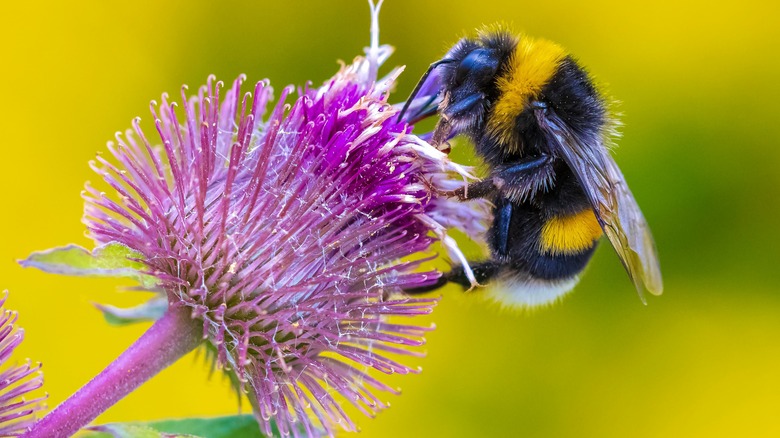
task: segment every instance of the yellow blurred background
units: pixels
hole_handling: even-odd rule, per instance
[[[365,437],[416,436],[640,437],[679,436],[780,436],[780,154],[780,18],[778,2],[749,0],[735,2],[662,0],[635,5],[621,1],[510,2],[499,0],[431,2],[387,0],[381,16],[381,40],[398,48],[388,64],[408,66],[394,100],[404,100],[425,68],[459,37],[481,25],[504,20],[523,32],[557,41],[577,56],[620,101],[626,127],[616,156],[656,236],[665,278],[665,294],[643,307],[613,252],[603,243],[577,291],[559,305],[527,314],[507,312],[450,288],[431,319],[439,326],[428,338],[428,357],[406,361],[422,365],[423,374],[385,379],[404,389],[402,397],[384,396],[394,406],[374,420],[356,417]],[[8,2],[3,7],[0,80],[2,84],[0,177],[5,201],[0,221],[0,287],[11,291],[8,307],[19,310],[27,338],[19,355],[42,361],[52,408],[97,373],[145,330],[144,326],[108,327],[90,302],[131,305],[146,298],[137,292],[118,292],[119,281],[61,277],[20,268],[14,261],[34,251],[68,243],[91,245],[83,235],[80,192],[85,180],[96,179],[86,163],[138,114],[148,120],[148,102],[167,90],[175,95],[183,82],[197,88],[211,72],[228,81],[245,72],[251,82],[268,77],[278,90],[285,84],[319,83],[337,71],[336,59],[352,60],[368,42],[368,6],[362,1],[137,1],[116,5],[75,0],[68,2]],[[238,406],[225,381],[208,377],[207,366],[188,356],[99,417],[102,422],[235,413]],[[462,160],[469,155],[463,142],[454,151]]]

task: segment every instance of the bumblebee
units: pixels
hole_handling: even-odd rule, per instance
[[[515,35],[502,29],[481,31],[477,38],[462,38],[438,61],[431,64],[402,109],[399,118],[412,123],[437,113],[440,118],[432,134],[431,143],[442,149],[449,147],[447,140],[459,134],[469,138],[489,169],[487,178],[446,194],[465,200],[484,197],[493,203],[492,221],[487,234],[490,259],[454,267],[431,286],[409,291],[418,293],[434,290],[450,282],[469,288],[484,284],[493,299],[509,306],[530,307],[552,302],[572,290],[591,257],[602,235],[606,234],[644,303],[643,289],[659,296],[662,291],[662,280],[655,245],[648,226],[619,168],[609,153],[617,122],[608,110],[609,102],[598,90],[587,72],[556,43]]]

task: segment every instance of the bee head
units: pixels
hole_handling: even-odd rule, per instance
[[[494,30],[481,33],[477,38],[463,38],[454,45],[441,60],[433,63],[424,75],[401,111],[400,120],[407,114],[406,120],[412,123],[437,113],[441,116],[441,122],[433,138],[443,141],[452,136],[462,133],[475,133],[481,131],[492,104],[498,96],[497,79],[517,44],[516,36],[504,31]]]
[[[441,66],[441,102],[438,109],[441,116],[450,121],[454,130],[453,134],[458,132],[479,129],[495,96],[495,87],[496,79],[502,64],[507,56],[507,51],[482,38],[475,40],[466,38],[458,42],[446,55]]]

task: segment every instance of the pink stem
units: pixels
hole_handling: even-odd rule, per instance
[[[69,398],[32,426],[22,438],[51,438],[68,437],[87,425],[103,412],[155,375],[198,346],[202,340],[202,324],[192,319],[190,308],[170,308],[163,317],[158,320],[131,346],[104,370]]]

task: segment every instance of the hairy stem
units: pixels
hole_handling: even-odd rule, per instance
[[[198,346],[202,339],[202,325],[191,318],[191,311],[186,308],[170,308],[163,317],[158,320],[132,345],[104,370],[69,398],[40,420],[22,437],[27,438],[56,438],[70,436],[91,422],[99,415],[152,377]]]

